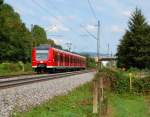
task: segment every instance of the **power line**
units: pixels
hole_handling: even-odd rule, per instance
[[[80,25],[82,28],[83,29],[92,37],[97,40],[97,37],[90,32],[82,25]]]
[[[72,43],[67,42],[66,45],[68,49],[68,51],[72,51],[71,50]]]
[[[53,15],[55,14],[51,12],[46,8],[39,3],[35,0],[32,0],[33,4],[34,3],[40,8],[45,11],[50,15],[56,19],[56,20],[60,22],[64,25],[65,25],[67,24],[63,24],[65,23],[61,21],[63,20],[61,20],[55,15]],[[61,14],[63,13],[51,2],[51,6],[55,9]],[[96,14],[94,12],[94,10],[92,10],[93,9],[91,4],[89,0],[88,0],[89,2],[90,7],[94,15],[97,20]],[[95,39],[96,39],[96,37],[86,29],[84,28],[85,31]],[[67,26],[69,29],[76,33],[78,32],[75,32],[72,28]],[[55,36],[57,35],[53,35],[51,36]]]
[[[51,4],[50,5],[59,12],[59,13],[64,15],[64,13],[63,13],[58,9],[56,5],[52,4],[54,3],[49,1]],[[82,27],[87,33],[96,39],[96,37],[83,27]],[[90,1],[89,0],[89,2],[90,2]],[[93,9],[93,11],[94,11],[94,10]],[[95,16],[96,16],[96,15],[95,14]]]
[[[55,15],[44,7],[40,4],[34,0],[31,1],[33,2],[39,7],[43,10],[45,11],[53,17],[58,21],[62,23],[63,25],[67,25],[65,24]],[[70,27],[68,27],[69,29],[73,31],[74,30]]]
[[[65,14],[59,9],[58,8],[53,2],[49,1],[50,2],[50,6],[54,8],[56,10],[57,10],[58,13],[64,16]],[[67,47],[69,48],[70,45],[70,49],[69,49],[70,51],[71,47],[70,43],[66,43]],[[89,31],[85,29],[86,33],[88,33],[90,35],[90,32]],[[91,34],[91,36],[93,36],[96,40],[96,36],[95,38],[93,34]],[[84,28],[83,26],[82,28]],[[78,24],[77,23],[77,25],[78,25]]]
[[[50,2],[50,6],[52,6],[56,11],[57,9],[57,12],[64,15],[64,13],[61,13],[63,12],[59,10],[55,4],[52,4],[54,3],[50,0],[47,2]],[[48,5],[49,5],[49,4],[48,3]]]
[[[88,0],[88,2],[91,12],[96,20],[98,20],[98,19],[94,10],[90,1],[91,0]]]

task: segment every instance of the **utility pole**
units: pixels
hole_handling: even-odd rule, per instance
[[[68,51],[72,51],[71,50],[72,43],[68,43],[70,42],[66,43],[66,45],[68,49]]]
[[[98,24],[97,37],[97,55],[98,61],[97,66],[97,70],[98,72],[101,66],[100,61],[100,21],[98,19]]]
[[[108,43],[107,47],[108,51],[107,49],[108,52],[107,53],[109,58],[109,43]]]
[[[100,93],[99,96],[100,94],[99,101],[99,114],[101,117],[103,105],[104,95],[103,82],[103,76],[101,76],[99,83],[100,81],[100,86],[99,86],[100,88],[99,93]],[[98,19],[98,26],[97,39],[97,51],[98,63],[97,65],[98,73],[100,69],[101,71],[101,67],[100,54],[100,22]]]

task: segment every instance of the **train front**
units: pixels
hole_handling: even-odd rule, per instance
[[[43,72],[47,72],[47,68],[48,64],[51,64],[49,63],[50,57],[50,47],[48,46],[38,46],[40,47],[33,48],[32,53],[32,67],[34,70],[35,71],[39,73]]]

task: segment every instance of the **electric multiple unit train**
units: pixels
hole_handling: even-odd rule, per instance
[[[61,71],[65,71],[78,70],[85,69],[86,67],[86,58],[83,56],[69,52],[51,47],[47,45],[40,45],[40,46],[33,48],[32,53],[32,67],[35,71],[39,73],[42,72],[50,72]]]

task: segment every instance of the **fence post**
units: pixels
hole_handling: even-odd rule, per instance
[[[103,77],[101,77],[99,81],[99,92],[98,96],[99,104],[99,109],[98,116],[101,117],[103,114],[103,103],[104,97],[103,84]]]
[[[95,80],[93,80],[93,113],[97,113],[98,111],[98,88],[97,81]]]
[[[132,90],[132,73],[129,73],[130,83],[130,93]]]

